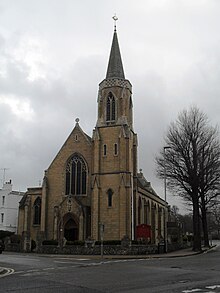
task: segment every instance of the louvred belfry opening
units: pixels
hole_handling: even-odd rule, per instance
[[[110,92],[107,98],[106,109],[106,121],[115,121],[115,99],[111,92]]]

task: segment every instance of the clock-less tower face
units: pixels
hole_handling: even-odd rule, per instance
[[[121,239],[125,236],[131,237],[131,210],[133,186],[133,177],[136,173],[136,139],[136,135],[133,131],[132,102],[132,87],[129,81],[125,79],[116,30],[114,32],[108,67],[106,77],[99,85],[98,102],[98,114],[97,123],[93,133],[94,151],[92,209],[92,231],[94,239],[100,238],[99,227],[99,223],[104,224],[105,228],[105,239]]]

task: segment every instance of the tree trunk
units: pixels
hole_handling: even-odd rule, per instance
[[[204,246],[208,247],[209,245],[208,229],[207,220],[207,216],[205,206],[204,206],[202,201],[201,212],[202,224],[203,230],[204,242]]]
[[[201,235],[200,222],[199,209],[199,205],[198,196],[195,196],[194,194],[192,201],[193,199],[193,234],[194,238],[193,245],[193,251],[201,251]]]

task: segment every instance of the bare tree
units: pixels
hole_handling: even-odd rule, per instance
[[[193,250],[201,250],[200,207],[202,212],[202,219],[206,217],[207,199],[213,200],[217,195],[217,191],[220,185],[220,147],[217,128],[210,127],[207,116],[196,107],[192,107],[188,110],[182,111],[175,122],[171,123],[165,138],[166,147],[166,152],[162,149],[159,156],[156,157],[157,169],[157,174],[161,179],[166,174],[169,189],[172,190],[172,193],[183,197],[188,201],[192,203],[193,213],[193,229],[194,237]],[[208,228],[206,219],[203,224],[203,230]]]
[[[189,234],[193,233],[192,217],[192,214],[188,213],[190,214],[180,215],[179,214],[179,218],[181,225],[182,223],[183,229],[183,233],[185,234]]]
[[[170,214],[171,218],[172,218],[176,221],[178,221],[179,217],[179,208],[175,205],[174,205],[170,207]]]
[[[219,240],[220,238],[220,203],[219,203],[215,205],[211,208],[210,215],[211,213],[211,218],[210,220],[212,225],[212,229],[215,230],[216,230],[217,234],[218,235],[216,235]]]

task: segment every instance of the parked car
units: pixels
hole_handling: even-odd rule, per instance
[[[5,248],[5,246],[2,240],[0,240],[0,255]]]

